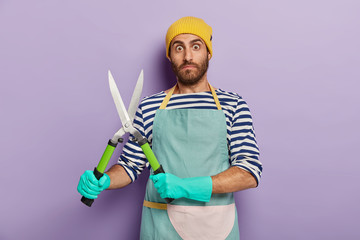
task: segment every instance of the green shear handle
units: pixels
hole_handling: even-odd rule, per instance
[[[110,139],[106,148],[96,168],[94,168],[94,174],[97,180],[98,180],[102,177],[107,166],[115,149],[117,145],[117,142],[115,145]],[[81,202],[82,202],[90,208],[94,201],[94,199],[90,199],[83,196],[82,195]]]
[[[143,141],[139,141],[139,144],[143,151],[150,165],[153,170],[155,175],[161,173],[165,173],[165,172],[162,167],[159,163],[155,156],[146,139],[146,138],[144,138]],[[171,203],[174,199],[170,198],[165,198],[165,199],[167,203]],[[145,143],[145,139],[146,141]]]

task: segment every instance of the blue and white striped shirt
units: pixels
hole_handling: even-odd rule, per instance
[[[262,170],[262,165],[259,159],[259,151],[256,140],[250,112],[246,102],[237,94],[217,89],[216,92],[221,106],[226,118],[227,130],[227,139],[229,151],[229,159],[230,165],[239,167],[251,173],[259,184]],[[152,139],[152,135],[153,123],[156,111],[160,106],[166,95],[164,91],[149,97],[144,98],[138,108],[134,121],[134,127],[139,130],[141,134],[147,138],[151,147]],[[118,164],[122,165],[125,169],[132,181],[136,180],[138,175],[142,172],[145,167],[149,168],[149,164],[139,145],[133,141],[129,140],[125,145],[122,153],[119,159]],[[167,109],[210,109],[217,110],[216,104],[210,91],[206,92],[183,94],[173,94],[166,108]]]

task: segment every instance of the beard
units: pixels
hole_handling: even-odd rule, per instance
[[[182,65],[178,65],[171,61],[172,68],[177,78],[180,83],[187,86],[191,86],[194,85],[200,81],[207,71],[208,69],[209,64],[209,60],[206,58],[198,64],[194,63],[195,62],[184,61]],[[190,66],[188,65],[195,67],[192,69],[187,69],[183,70],[181,69],[185,66]]]

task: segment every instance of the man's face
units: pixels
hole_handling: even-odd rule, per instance
[[[207,71],[210,57],[210,53],[208,53],[206,45],[204,41],[199,37],[195,35],[191,34],[180,34],[173,39],[170,44],[170,57],[169,59],[172,65],[172,69],[177,77],[178,81],[184,85],[193,85],[200,81],[205,75]]]

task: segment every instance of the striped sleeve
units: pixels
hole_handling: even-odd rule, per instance
[[[138,176],[148,164],[145,156],[142,150],[138,144],[132,140],[134,136],[130,135],[129,139],[123,148],[123,151],[119,158],[118,163],[119,165],[123,166],[130,178],[133,183],[136,180]],[[145,135],[144,124],[142,108],[142,105],[140,104],[139,109],[138,107],[134,120],[133,125],[144,137]]]
[[[252,119],[250,111],[245,101],[238,95],[238,99],[236,107],[231,121],[230,136],[228,136],[229,140],[229,148],[231,165],[236,166],[245,170],[251,173],[259,184],[260,179],[262,170],[262,165],[259,159],[259,149],[256,141],[254,128]]]

